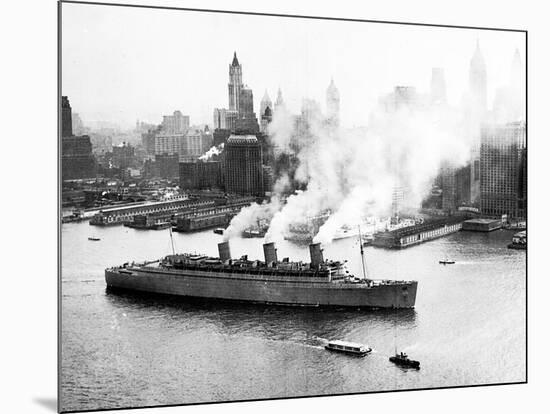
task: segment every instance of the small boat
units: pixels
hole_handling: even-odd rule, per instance
[[[93,241],[100,241],[100,238],[94,237],[88,237],[88,240]]]
[[[418,369],[420,369],[420,362],[415,360],[412,360],[408,358],[407,354],[400,352],[401,353],[396,353],[395,356],[389,357],[389,360],[397,365]]]
[[[447,259],[442,259],[444,260],[439,260],[439,264],[447,265],[448,264],[455,264],[455,261]]]
[[[224,229],[222,228],[217,228],[212,231],[216,234],[223,235],[224,233]]]
[[[247,238],[263,238],[267,232],[267,229],[247,229],[242,232],[242,237]]]
[[[514,235],[512,239],[512,243],[508,244],[508,248],[513,249],[522,249],[526,250],[527,248],[527,238],[526,231],[522,231],[515,234]]]
[[[326,349],[332,351],[345,353],[354,355],[363,356],[367,355],[373,350],[368,346],[356,343],[342,341],[338,340],[333,341],[329,341],[325,348]]]

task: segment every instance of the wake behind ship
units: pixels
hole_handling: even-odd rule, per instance
[[[384,308],[411,308],[415,305],[417,281],[375,280],[355,277],[349,274],[343,262],[323,259],[323,252],[319,243],[309,245],[311,263],[291,262],[286,258],[279,262],[274,242],[263,244],[265,261],[249,260],[246,255],[234,261],[231,257],[229,243],[218,243],[219,257],[212,257],[194,254],[171,254],[156,262],[134,263],[111,268],[105,270],[105,279],[109,288],[191,297],[272,304],[304,306],[322,306]]]

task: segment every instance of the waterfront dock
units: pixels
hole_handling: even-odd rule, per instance
[[[385,248],[404,248],[438,238],[460,231],[462,228],[463,218],[459,217],[450,217],[441,219],[433,219],[420,224],[401,228],[394,230],[376,233],[373,240],[372,245]]]
[[[113,207],[102,209],[93,216],[90,221],[91,225],[105,226],[112,225],[118,225],[131,222],[136,215],[144,215],[162,213],[167,213],[174,214],[183,211],[195,208],[214,206],[217,202],[214,200],[192,199],[182,197],[161,201]]]
[[[472,219],[464,221],[463,226],[463,230],[467,231],[488,232],[503,228],[502,227],[502,221],[495,219],[479,218],[475,218],[477,219]]]

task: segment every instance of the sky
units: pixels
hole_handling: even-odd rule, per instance
[[[192,124],[212,123],[213,108],[228,107],[228,68],[235,50],[242,66],[244,83],[253,89],[256,113],[266,89],[273,102],[280,87],[289,111],[298,113],[303,98],[316,99],[325,110],[325,93],[332,77],[340,92],[342,125],[350,127],[367,125],[369,114],[381,96],[391,92],[395,85],[416,87],[419,92],[429,92],[432,67],[442,67],[445,72],[448,102],[458,104],[467,88],[470,61],[478,40],[488,69],[488,103],[492,103],[497,88],[508,84],[513,53],[517,49],[525,62],[525,33],[513,32],[290,18],[154,9],[62,3],[62,94],[68,96],[74,112],[78,113],[85,123],[99,121],[115,123],[124,128],[132,128],[137,120],[158,124],[163,116],[179,110],[190,116]]]

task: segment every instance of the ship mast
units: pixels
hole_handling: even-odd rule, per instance
[[[169,230],[171,242],[172,252],[174,256],[175,254],[175,252],[173,238],[172,229],[173,228],[169,227]]]
[[[366,271],[364,259],[364,252],[361,234],[360,227],[360,225],[358,225],[359,242],[360,248],[361,258],[363,274],[364,279],[367,280],[367,276]]]

